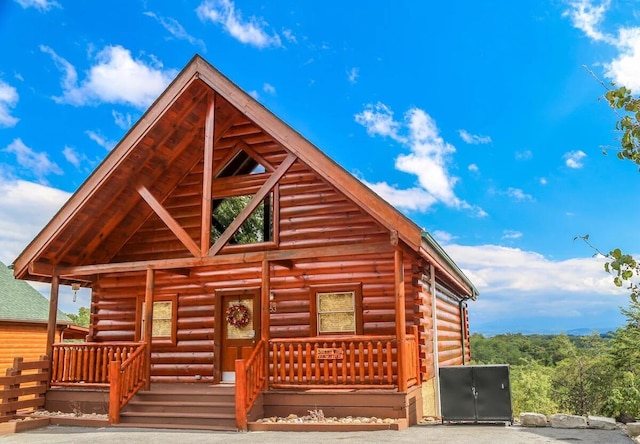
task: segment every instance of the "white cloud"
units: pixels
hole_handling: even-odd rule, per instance
[[[515,159],[518,160],[529,160],[533,158],[533,154],[531,150],[526,149],[526,150],[516,152],[515,155]]]
[[[587,154],[580,150],[568,152],[563,155],[563,159],[565,159],[565,163],[567,167],[574,169],[579,169],[583,167],[583,160]]]
[[[463,270],[480,291],[490,291],[495,292],[508,291],[515,295],[518,292],[527,292],[545,290],[549,291],[554,290],[577,294],[584,293],[586,288],[591,292],[603,295],[621,294],[621,290],[613,285],[611,277],[603,271],[604,259],[590,257],[554,261],[537,252],[495,245],[466,246],[452,244],[444,246],[447,252]]]
[[[77,167],[81,166],[80,165],[80,156],[72,147],[66,146],[63,150],[63,154],[66,160],[73,165]]]
[[[251,45],[259,48],[263,48],[271,46],[276,47],[282,46],[281,40],[277,33],[269,34],[265,29],[268,25],[263,19],[253,16],[244,21],[240,10],[236,8],[234,2],[230,0],[206,0],[197,7],[196,12],[201,21],[209,20],[220,25],[233,37],[242,43]]]
[[[405,138],[399,136],[398,132],[400,129],[401,124],[393,119],[393,113],[390,108],[380,102],[376,104],[367,104],[362,112],[355,115],[355,121],[366,128],[368,134],[372,136],[379,135],[385,137],[389,137],[399,142],[406,142]]]
[[[514,199],[523,201],[526,200],[530,201],[534,199],[533,198],[530,194],[525,193],[523,190],[516,188],[511,187],[507,189],[506,194],[510,197],[514,198]]]
[[[41,51],[50,55],[58,67],[64,74],[61,84],[63,91],[61,96],[53,98],[59,103],[65,103],[77,106],[102,103],[116,103],[130,105],[140,108],[144,108],[151,104],[176,75],[176,70],[163,70],[161,65],[154,59],[149,63],[132,58],[130,51],[120,46],[107,46],[95,56],[94,64],[89,70],[85,79],[79,84],[75,67],[47,46],[40,46]]]
[[[282,34],[286,40],[292,43],[297,44],[297,39],[292,30],[288,29],[286,29],[282,31]]]
[[[349,82],[353,84],[355,84],[359,75],[359,69],[355,67],[354,67],[347,71],[347,77]]]
[[[514,230],[504,230],[503,232],[502,239],[518,239],[522,237],[524,233]]]
[[[431,233],[434,238],[441,244],[446,244],[457,238],[457,237],[445,231],[440,230],[436,230],[432,233]]]
[[[426,212],[437,200],[430,194],[421,188],[399,189],[384,182],[370,183],[363,180],[362,182],[370,188],[385,200],[393,205],[397,208],[412,211]]]
[[[574,27],[580,30],[593,41],[607,44],[613,46],[618,50],[618,54],[609,62],[602,63],[605,69],[604,76],[619,85],[624,85],[636,92],[640,90],[640,78],[637,74],[640,70],[640,27],[618,27],[615,33],[609,33],[602,30],[603,22],[610,5],[610,0],[606,0],[597,5],[592,0],[575,0],[568,2],[569,8],[563,15],[570,18]]]
[[[19,119],[11,115],[11,108],[15,107],[19,99],[19,96],[16,89],[0,79],[0,127],[13,127],[18,123]]]
[[[276,88],[272,85],[268,83],[264,83],[263,86],[263,90],[264,92],[269,94],[274,95],[276,94]]]
[[[475,135],[470,133],[463,129],[458,131],[460,136],[465,143],[470,144],[487,144],[493,142],[490,136]]]
[[[61,8],[61,6],[58,2],[50,0],[15,0],[19,5],[26,9],[32,7],[41,11],[47,11],[53,8]]]
[[[14,154],[18,163],[27,173],[31,173],[38,178],[40,182],[46,182],[45,176],[49,174],[54,174],[61,175],[63,172],[56,163],[50,160],[46,152],[37,152],[26,146],[20,138],[17,138],[2,151]]]
[[[449,157],[456,151],[453,146],[442,139],[435,121],[424,111],[418,108],[412,108],[406,112],[402,124],[393,119],[393,113],[389,107],[381,103],[375,105],[369,103],[362,112],[355,115],[355,121],[365,127],[369,135],[374,136],[378,135],[389,137],[410,149],[410,154],[401,154],[396,157],[395,166],[397,170],[414,175],[420,187],[409,190],[401,190],[384,183],[379,184],[381,188],[385,190],[385,198],[392,204],[400,208],[421,211],[426,211],[429,207],[426,203],[432,204],[439,202],[453,208],[471,210],[478,216],[482,217],[487,215],[481,208],[473,206],[455,196],[453,188],[458,179],[449,173]],[[429,199],[422,198],[423,204],[417,206],[409,204],[404,197],[409,193],[414,193],[419,189],[425,197],[429,195]],[[407,136],[401,135],[401,131],[406,132]]]
[[[620,29],[617,42],[620,54],[609,63],[605,64],[605,76],[619,85],[625,85],[636,93],[640,92],[640,77],[638,74],[640,71],[640,27]]]
[[[598,29],[603,21],[606,12],[610,4],[609,0],[604,1],[599,5],[594,5],[591,0],[577,0],[568,2],[570,9],[564,12],[562,16],[568,16],[571,20],[576,28],[581,30],[590,38],[596,41],[612,41],[612,37],[603,33]]]
[[[132,126],[133,120],[133,116],[128,113],[121,113],[115,110],[112,110],[112,115],[114,119],[115,124],[119,127],[123,129],[128,130]]]
[[[118,143],[115,141],[106,139],[101,133],[89,130],[85,132],[89,138],[107,150],[109,151]]]
[[[479,167],[475,164],[471,164],[468,166],[468,170],[472,172],[477,172],[479,171]]]
[[[542,177],[539,181],[541,185],[547,185],[548,182],[546,178]]]
[[[200,39],[198,39],[190,35],[178,21],[169,17],[162,17],[150,11],[147,11],[142,14],[153,18],[162,26],[174,37],[177,39],[188,41],[191,45],[198,46],[204,52],[206,52],[206,44]]]
[[[61,190],[35,183],[22,180],[14,180],[6,178],[0,175],[0,219],[0,260],[6,264],[11,264],[18,255],[70,197],[70,194]]]
[[[248,94],[256,100],[259,100],[259,93],[255,90],[250,90],[252,91],[248,91]]]

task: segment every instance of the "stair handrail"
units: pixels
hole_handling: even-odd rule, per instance
[[[238,430],[246,431],[248,423],[248,414],[251,410],[258,396],[265,386],[266,377],[265,356],[267,345],[267,341],[263,338],[255,348],[249,358],[245,360],[239,359],[235,361],[235,399],[236,421]]]
[[[110,362],[109,409],[109,423],[114,424],[119,423],[120,417],[120,411],[129,401],[146,383],[146,359],[147,355],[146,350],[147,345],[146,342],[140,344],[136,350],[123,362],[118,360]]]

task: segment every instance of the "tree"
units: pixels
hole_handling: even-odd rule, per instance
[[[532,360],[525,360],[522,365],[512,366],[510,370],[510,378],[511,384],[513,412],[515,417],[524,412],[537,412],[549,415],[557,412],[557,405],[553,398],[552,383],[553,368],[543,366]]]
[[[620,135],[620,147],[617,154],[617,159],[630,161],[640,167],[640,97],[633,95],[630,89],[623,86],[614,89],[609,89],[605,94],[605,98],[610,106],[619,118],[615,126]],[[606,272],[614,275],[614,285],[621,287],[626,283],[630,292],[630,296],[633,302],[637,302],[640,295],[640,287],[633,276],[640,276],[640,264],[632,255],[624,253],[621,249],[617,248],[605,254],[589,243],[589,235],[577,236],[582,239],[598,253],[604,256],[609,260],[604,265]],[[607,154],[606,148],[602,153]]]
[[[77,314],[73,314],[69,313],[66,314],[76,325],[84,327],[89,327],[90,319],[90,312],[89,308],[84,307],[80,307]]]

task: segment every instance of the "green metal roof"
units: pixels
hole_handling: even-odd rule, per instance
[[[0,262],[0,320],[47,322],[49,310],[49,301],[35,289],[25,281],[15,279],[12,271],[4,263]],[[57,323],[74,323],[64,313],[58,310],[57,317]]]

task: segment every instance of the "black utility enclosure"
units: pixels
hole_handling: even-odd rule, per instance
[[[439,369],[440,383],[440,393],[442,421],[503,422],[512,422],[513,419],[508,365],[478,365],[476,366],[459,366],[443,367]]]

